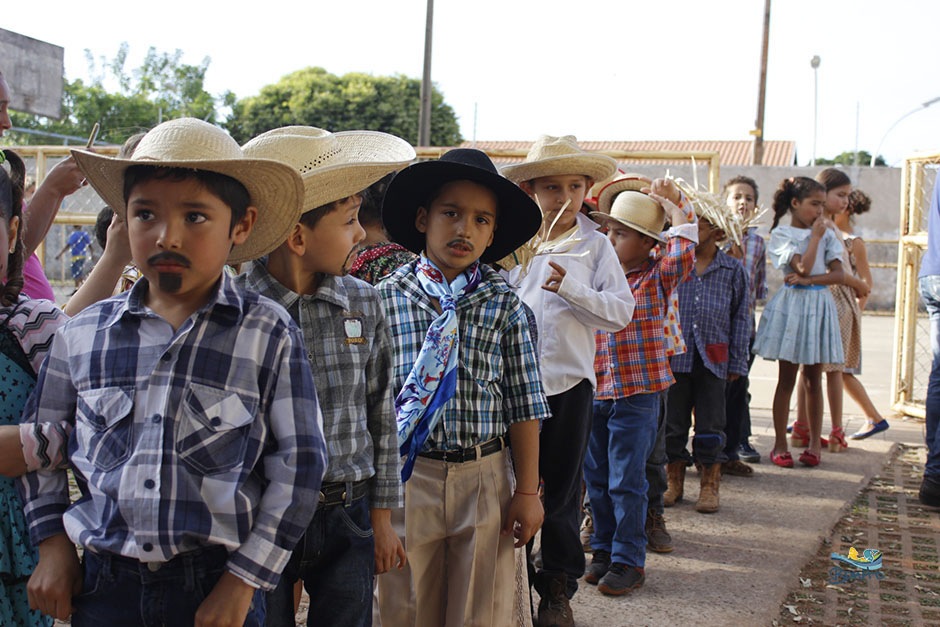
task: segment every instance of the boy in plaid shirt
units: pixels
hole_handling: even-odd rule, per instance
[[[747,372],[749,324],[748,319],[748,280],[741,262],[720,250],[719,243],[729,237],[736,242],[740,241],[740,217],[716,196],[705,192],[685,189],[699,218],[699,242],[695,250],[695,270],[678,288],[681,325],[688,352],[671,357],[670,364],[676,381],[669,390],[667,404],[666,439],[668,489],[664,496],[664,504],[667,508],[683,498],[685,468],[693,462],[686,448],[693,409],[695,413],[694,459],[702,465],[701,489],[695,510],[705,513],[718,511],[719,502],[718,489],[724,457],[725,395],[726,381],[733,381]]]
[[[543,514],[538,494],[539,421],[550,416],[522,302],[489,264],[504,257],[532,238],[542,221],[538,207],[516,186],[500,175],[484,152],[456,148],[437,161],[417,163],[400,172],[389,185],[383,204],[383,220],[391,237],[421,257],[393,272],[379,287],[388,320],[395,354],[393,369],[401,451],[405,458],[406,542],[416,593],[416,625],[507,625],[512,621],[515,576],[513,544],[521,548],[540,527]]]
[[[264,590],[274,588],[294,546],[312,516],[326,461],[319,407],[300,332],[282,307],[259,295],[238,289],[223,271],[225,263],[240,263],[266,254],[284,239],[283,225],[297,222],[304,190],[298,173],[283,163],[247,157],[223,130],[199,120],[179,119],[156,126],[142,140],[131,160],[77,152],[73,155],[97,193],[126,220],[133,259],[144,275],[129,292],[92,305],[67,323],[56,336],[23,421],[73,424],[68,457],[82,491],[81,498],[70,504],[65,470],[31,472],[23,478],[24,503],[32,541],[39,546],[40,561],[28,584],[31,605],[46,614],[65,619],[75,610],[72,625],[151,624],[212,624],[261,626],[264,620]],[[81,567],[73,542],[84,548]]]
[[[594,532],[590,542],[595,553],[584,579],[609,595],[623,595],[643,584],[646,551],[647,485],[645,466],[656,438],[661,392],[674,381],[667,360],[664,327],[669,295],[692,270],[698,232],[693,218],[690,224],[680,192],[671,181],[658,180],[651,184],[640,176],[627,174],[606,186],[599,195],[597,217],[608,227],[608,236],[616,252],[637,305],[629,326],[615,333],[597,331],[595,366],[598,384],[595,396],[593,423],[585,463],[584,472],[593,511]],[[657,258],[649,254],[657,243],[663,245],[664,253]],[[661,235],[667,213],[672,227]]]

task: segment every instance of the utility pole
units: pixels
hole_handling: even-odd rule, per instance
[[[814,112],[813,135],[813,145],[811,166],[815,166],[817,154],[818,116],[818,70],[821,60],[818,55],[814,55],[811,60],[811,66],[814,72]]]
[[[752,165],[762,165],[763,154],[764,150],[763,141],[765,98],[767,75],[767,67],[769,47],[769,33],[771,9],[771,0],[765,0],[762,49],[761,55],[758,106],[755,128],[751,133],[754,137],[752,160]]]
[[[426,32],[425,39],[423,73],[420,94],[420,107],[418,133],[418,146],[426,147],[430,145],[431,107],[432,94],[431,77],[431,66],[433,19],[433,0],[427,0]]]

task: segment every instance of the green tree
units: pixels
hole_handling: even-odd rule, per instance
[[[357,129],[382,131],[396,135],[413,144],[417,143],[420,94],[420,80],[401,75],[389,76],[375,76],[363,73],[349,73],[339,77],[319,67],[309,67],[289,74],[276,83],[263,87],[258,95],[240,99],[232,106],[232,114],[224,125],[236,140],[242,143],[267,130],[287,125],[310,125],[334,131]],[[443,95],[435,88],[432,93],[431,130],[431,144],[437,146],[454,146],[462,141],[456,116],[451,106],[444,103]]]
[[[816,159],[816,165],[843,165],[850,166],[855,164],[855,151],[846,151],[841,153],[832,159]],[[858,152],[858,164],[862,166],[868,166],[871,161],[871,154],[866,151],[862,150]],[[883,157],[879,155],[876,159],[875,164],[881,166],[887,165]]]
[[[12,126],[86,138],[96,121],[100,123],[99,140],[119,145],[132,134],[149,129],[162,120],[185,116],[197,117],[215,123],[218,117],[216,106],[219,101],[232,101],[233,97],[228,93],[216,99],[204,89],[204,80],[210,61],[207,56],[198,66],[182,63],[182,53],[179,49],[173,53],[159,52],[151,46],[140,67],[128,72],[125,68],[128,51],[128,44],[123,42],[113,60],[102,59],[97,64],[86,49],[90,79],[87,83],[81,79],[65,82],[62,119],[57,120],[16,112],[11,114]],[[11,132],[3,137],[11,144],[60,144],[63,140],[48,136]],[[107,90],[104,85],[107,78],[114,78],[119,88],[115,93]]]

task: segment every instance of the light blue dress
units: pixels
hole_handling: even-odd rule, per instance
[[[783,360],[799,364],[838,364],[844,362],[844,356],[837,311],[830,290],[825,286],[790,287],[783,285],[766,305],[761,317],[752,352],[770,360]],[[795,271],[789,263],[795,254],[804,254],[810,242],[811,230],[789,226],[779,226],[773,230],[767,251],[774,267],[788,274]],[[827,229],[821,240],[812,270],[811,275],[825,274],[830,261],[842,259],[843,245],[831,230]]]

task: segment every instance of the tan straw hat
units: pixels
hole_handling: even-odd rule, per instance
[[[347,131],[335,133],[311,126],[288,126],[268,131],[254,138],[243,146],[246,156],[279,160],[290,165],[301,174],[305,187],[303,211],[307,211],[360,192],[385,176],[406,166],[417,157],[413,147],[404,140],[389,134],[371,131]]]
[[[527,155],[524,163],[504,167],[500,171],[505,177],[517,183],[547,176],[574,175],[584,175],[599,181],[608,178],[617,170],[617,162],[612,158],[602,154],[586,152],[579,147],[573,135],[558,137],[543,135],[534,144]]]
[[[233,264],[257,258],[271,251],[284,241],[300,216],[303,184],[297,172],[288,165],[270,159],[246,158],[237,143],[221,128],[194,118],[183,118],[165,122],[155,127],[144,136],[130,158],[121,159],[73,149],[72,154],[88,181],[105,203],[124,219],[126,212],[124,193],[124,177],[126,169],[133,165],[141,165],[209,171],[227,175],[243,184],[249,193],[251,204],[258,209],[258,217],[246,241],[232,249],[226,262]]]
[[[661,235],[666,221],[666,214],[660,204],[639,190],[651,185],[646,178],[636,174],[626,174],[603,187],[598,197],[598,211],[588,214],[593,218],[603,220],[610,219],[661,242],[665,241]]]
[[[721,196],[701,189],[697,189],[681,179],[675,179],[676,184],[691,202],[697,216],[706,220],[714,227],[724,232],[725,236],[718,244],[722,245],[729,240],[740,246],[744,223],[739,213],[724,202]]]

